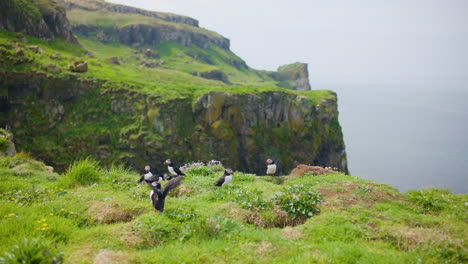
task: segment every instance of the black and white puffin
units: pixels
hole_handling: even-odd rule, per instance
[[[169,159],[163,162],[168,166],[168,170],[170,175],[169,175],[168,179],[170,179],[175,176],[185,176],[185,174],[181,172],[179,168],[175,166],[171,160]]]
[[[229,168],[226,168],[223,175],[212,185],[220,187],[229,184],[232,180],[232,178],[234,174],[233,170]]]
[[[274,176],[276,172],[277,167],[275,163],[272,159],[271,160],[270,158],[265,161],[265,164],[267,164],[267,168],[266,173],[268,176]]]
[[[145,171],[143,175],[141,177],[139,181],[139,183],[145,181],[146,183],[159,182],[163,179],[163,177],[159,175],[153,175],[151,171],[150,171],[151,169],[149,165],[146,165],[145,167]]]
[[[150,198],[152,202],[154,209],[160,212],[164,211],[165,200],[167,195],[169,191],[173,189],[179,185],[182,179],[182,177],[180,176],[176,176],[166,183],[163,190],[161,190],[161,184],[158,182],[149,183],[147,184],[151,187]]]

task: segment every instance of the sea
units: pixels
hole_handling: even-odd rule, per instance
[[[454,194],[468,193],[468,80],[423,81],[410,82],[398,81],[380,83],[326,82],[317,85],[322,89],[329,89],[338,93],[339,119],[343,130],[347,153],[349,170],[352,175],[367,179],[389,184],[404,192],[410,190],[418,190],[430,187],[449,188]]]

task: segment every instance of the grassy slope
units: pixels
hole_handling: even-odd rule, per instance
[[[42,41],[33,37],[27,36],[29,43],[23,45],[20,41],[16,47],[11,45],[12,41],[17,41],[14,33],[0,30],[0,48],[4,47],[4,52],[0,54],[6,65],[1,69],[8,71],[29,71],[33,70],[55,76],[65,76],[72,73],[67,69],[72,61],[83,59],[88,62],[89,72],[78,74],[81,78],[107,80],[107,87],[115,87],[138,91],[144,93],[159,96],[164,101],[179,98],[191,97],[194,93],[199,94],[212,90],[225,90],[239,92],[255,92],[277,90],[288,92],[292,91],[276,87],[275,82],[267,77],[266,73],[258,72],[252,69],[244,70],[239,70],[228,64],[228,60],[241,60],[231,52],[215,47],[205,50],[194,47],[186,47],[173,43],[165,43],[152,48],[158,55],[157,59],[148,58],[144,57],[143,52],[118,43],[103,43],[91,39],[79,38],[84,48],[65,42],[59,39],[49,42]],[[220,81],[206,79],[189,74],[195,71],[207,71],[216,69],[224,71],[233,85],[228,85]],[[191,57],[186,53],[191,53],[207,55],[215,62],[213,66]],[[51,73],[44,69],[45,64],[54,64],[61,69],[61,73]],[[35,53],[28,49],[28,45],[36,45],[42,48],[45,52],[41,54]],[[30,61],[15,64],[9,60],[8,56],[17,58],[24,57]],[[156,62],[162,65],[152,68],[144,67],[140,64],[144,61]],[[117,65],[110,63],[106,59],[116,55],[122,65]],[[318,94],[324,94],[320,91],[312,91],[300,94],[316,98]],[[14,55],[12,47],[24,51],[24,56]],[[93,52],[93,57],[86,56],[86,50]],[[59,58],[53,56],[56,52],[60,54]]]
[[[136,184],[137,174],[119,167],[108,169],[99,169],[89,162],[80,163],[79,169],[62,176],[46,171],[44,165],[29,158],[22,153],[13,158],[0,158],[0,208],[0,252],[9,251],[19,238],[36,237],[45,242],[58,242],[58,251],[62,251],[68,263],[90,263],[97,260],[104,261],[110,258],[116,263],[140,262],[147,263],[161,262],[168,263],[401,263],[461,263],[466,260],[467,226],[467,195],[454,195],[444,190],[429,190],[402,194],[389,186],[338,173],[319,176],[306,176],[292,179],[278,185],[281,180],[249,175],[237,172],[232,185],[221,189],[210,186],[219,176],[206,167],[190,172],[179,188],[173,191],[166,204],[166,211],[162,214],[152,214],[146,186]],[[294,227],[276,228],[261,228],[275,222],[271,209],[261,209],[257,200],[267,201],[292,185],[303,185],[324,194],[325,201],[320,205],[321,213]],[[71,174],[76,175],[80,173],[97,173],[98,181],[91,185],[81,185],[68,181]],[[244,194],[234,202],[225,194],[230,191]],[[246,195],[253,192],[261,196]]]

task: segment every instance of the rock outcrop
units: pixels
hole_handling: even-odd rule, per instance
[[[13,142],[13,135],[8,131],[4,129],[0,128],[0,156],[14,156],[16,153],[15,146]]]
[[[195,45],[202,48],[206,48],[210,45],[215,45],[224,49],[229,49],[229,39],[223,37],[213,32],[198,27],[198,21],[188,17],[173,14],[149,11],[127,6],[114,4],[99,0],[61,0],[60,2],[64,4],[70,14],[73,27],[73,31],[87,37],[95,37],[99,40],[105,42],[119,42],[128,45],[154,45],[169,41],[175,42],[186,46]],[[110,17],[110,21],[103,24],[93,18],[103,16]],[[132,22],[127,23],[128,17],[122,17],[126,15],[132,15]],[[91,18],[84,21],[80,18],[85,14]]]
[[[36,0],[31,1],[25,0],[2,0],[0,3],[0,29],[3,29],[16,32],[22,32],[46,40],[50,40],[55,37],[59,37],[69,42],[79,44],[73,33],[63,7],[52,0],[44,0],[40,1]]]
[[[105,163],[120,161],[138,168],[150,161],[160,169],[164,169],[159,161],[171,157],[180,163],[189,161],[219,159],[230,167],[263,175],[265,158],[270,157],[278,161],[281,173],[287,173],[299,163],[336,167],[342,171],[347,171],[346,156],[341,129],[339,124],[336,97],[332,92],[317,101],[293,93],[277,91],[254,93],[209,92],[197,97],[178,98],[164,102],[153,96],[116,88],[109,89],[107,84],[94,81],[80,81],[74,74],[65,80],[37,73],[7,73],[0,76],[0,90],[7,91],[9,108],[3,113],[3,119],[11,126],[17,140],[19,148],[34,152],[38,157],[60,169],[78,158],[93,155]]]
[[[170,22],[186,24],[191,26],[198,27],[200,23],[195,19],[180,15],[168,13],[160,12],[150,11],[129,6],[122,5],[109,3],[101,0],[58,0],[57,2],[62,3],[67,10],[79,9],[89,11],[106,11],[114,13],[132,14],[136,14],[140,15],[159,19],[164,20]]]
[[[277,72],[270,74],[271,77],[279,82],[280,82],[281,87],[302,91],[311,90],[308,75],[308,65],[305,63],[301,63],[297,62],[292,64],[281,66],[278,68]]]

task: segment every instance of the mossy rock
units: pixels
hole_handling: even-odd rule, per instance
[[[77,60],[79,61],[75,61],[69,66],[69,70],[73,71],[74,72],[83,73],[88,71],[88,63],[86,61],[82,60]]]

